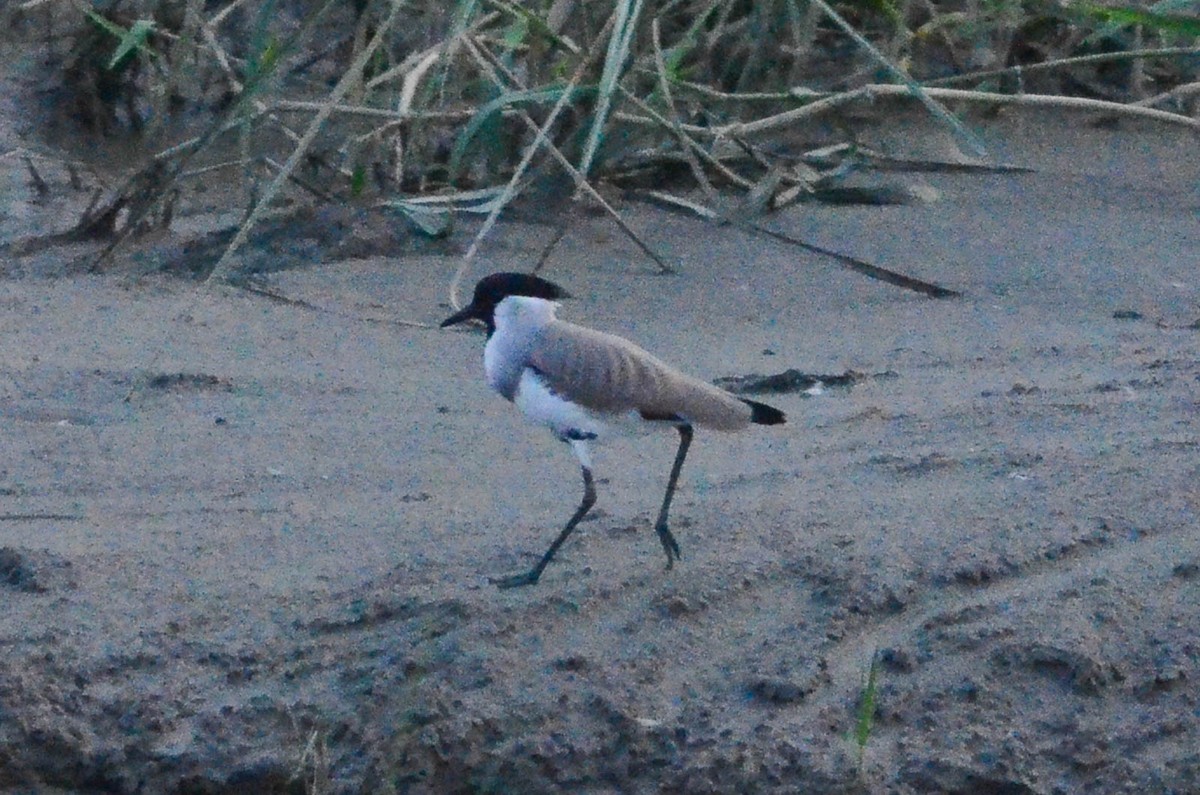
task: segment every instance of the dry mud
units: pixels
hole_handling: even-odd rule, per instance
[[[1198,458],[1200,171],[1192,137],[1159,128],[1094,129],[1074,117],[997,120],[987,132],[998,157],[1035,168],[1033,174],[905,174],[941,192],[934,204],[892,208],[797,208],[768,220],[780,230],[961,291],[964,297],[934,302],[768,241],[627,204],[630,222],[682,272],[660,277],[604,218],[580,217],[546,267],[575,294],[563,316],[623,334],[705,378],[786,371],[869,374],[849,387],[764,397],[789,413],[789,425],[732,436],[699,432],[673,512],[684,560],[667,573],[651,524],[675,444],[669,435],[617,443],[597,455],[600,504],[536,587],[500,593],[486,579],[529,566],[579,500],[570,452],[523,421],[482,383],[480,334],[438,330],[456,258],[440,255],[320,262],[271,276],[270,287],[295,303],[163,277],[79,276],[36,278],[27,262],[6,261],[0,298],[0,788],[13,792],[808,792],[1136,793],[1200,791]],[[481,269],[525,268],[548,232],[515,223],[501,228]],[[871,656],[879,660],[874,724],[861,754],[854,737]],[[11,162],[10,195],[27,190]],[[6,214],[7,235],[29,219]]]

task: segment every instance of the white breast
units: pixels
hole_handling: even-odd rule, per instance
[[[536,336],[546,325],[553,321],[557,303],[541,299],[517,296],[509,296],[500,302],[494,311],[495,330],[485,347],[484,354],[485,373],[489,385],[507,399],[514,400]]]
[[[496,391],[513,402],[530,421],[547,427],[560,439],[582,441],[604,441],[615,435],[648,433],[660,428],[671,428],[671,423],[645,421],[630,401],[617,401],[618,406],[597,405],[593,402],[571,400],[570,386],[579,387],[566,378],[565,387],[555,388],[550,384],[558,385],[552,374],[540,369],[543,362],[563,368],[564,362],[544,355],[540,358],[531,354],[542,343],[551,323],[556,328],[564,324],[554,322],[557,303],[535,298],[510,296],[499,303],[494,313],[495,331],[485,348],[485,367],[488,382]],[[550,346],[582,378],[597,377],[604,382],[603,367],[593,371],[594,355],[589,358],[587,350],[573,351],[563,346]]]

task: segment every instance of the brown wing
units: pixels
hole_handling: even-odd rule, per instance
[[[749,406],[724,390],[678,371],[627,340],[561,321],[553,321],[538,334],[528,363],[539,370],[554,391],[593,410],[608,412],[640,411],[645,416],[658,418],[678,416],[689,422],[721,430],[738,430],[749,425],[752,411]]]

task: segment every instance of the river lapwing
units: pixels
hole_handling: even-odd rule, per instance
[[[677,481],[693,436],[693,425],[724,431],[739,431],[753,424],[772,425],[785,423],[785,414],[774,407],[735,396],[715,386],[678,371],[628,340],[556,319],[557,300],[569,296],[563,288],[537,276],[515,273],[495,273],[477,282],[471,303],[442,322],[443,328],[474,318],[486,324],[488,337],[483,357],[488,384],[536,423],[547,426],[557,438],[571,445],[581,467],[584,485],[583,501],[538,563],[527,573],[491,580],[502,589],[536,583],[553,556],[596,501],[589,442],[601,442],[614,435],[657,427],[675,427],[680,439],[655,528],[667,557],[668,570],[680,556],[679,546],[668,527],[668,514]]]

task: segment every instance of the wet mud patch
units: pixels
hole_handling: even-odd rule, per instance
[[[76,587],[72,565],[70,561],[44,550],[22,549],[4,545],[0,550],[0,587],[22,593],[42,594]]]
[[[856,384],[872,379],[889,379],[899,377],[895,372],[888,372],[871,374],[848,370],[841,374],[827,374],[823,375],[807,373],[796,369],[789,369],[778,373],[769,375],[751,374],[718,378],[712,383],[735,394],[775,394],[798,393],[819,394],[822,389],[829,388],[848,389]]]
[[[1098,655],[1064,647],[1053,643],[1036,642],[1013,646],[1006,646],[992,653],[992,663],[1002,670],[1011,669],[1047,677],[1082,695],[1098,696],[1106,687],[1123,682],[1126,677],[1118,667],[1101,659]]]
[[[233,390],[232,380],[211,374],[178,372],[180,373],[162,373],[145,377],[145,386],[149,389],[167,392],[209,391],[221,391],[228,392]]]

